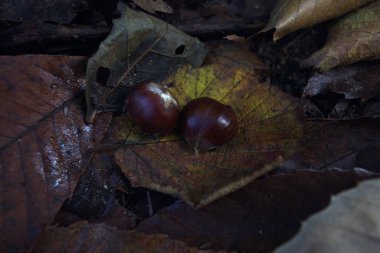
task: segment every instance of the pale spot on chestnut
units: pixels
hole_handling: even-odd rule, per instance
[[[163,87],[156,83],[152,82],[143,82],[133,87],[126,99],[126,110],[133,122],[145,132],[153,136],[157,136],[170,133],[176,127],[180,113],[180,109],[176,100],[166,87]]]

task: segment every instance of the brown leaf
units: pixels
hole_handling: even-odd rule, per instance
[[[344,169],[351,169],[356,166],[355,162],[357,154],[370,146],[375,145],[380,143],[380,123],[379,119],[370,120],[368,119],[359,119],[361,120],[329,121],[311,122],[308,127],[307,133],[305,136],[304,144],[305,148],[294,156],[292,160],[297,162],[300,166],[317,170],[335,166]]]
[[[25,250],[46,225],[52,222],[56,213],[75,188],[76,182],[83,171],[81,167],[85,161],[88,146],[98,142],[102,137],[110,120],[109,114],[99,118],[95,125],[91,126],[85,125],[83,111],[80,94],[84,84],[84,58],[80,57],[56,56],[36,56],[31,55],[11,57],[5,56],[0,57],[0,62],[2,66],[0,70],[1,82],[0,86],[2,90],[0,98],[1,132],[0,164],[1,168],[1,202],[0,217],[2,217],[0,252],[21,252]]]
[[[378,252],[380,237],[380,202],[378,196],[380,189],[380,179],[375,179],[360,183],[356,188],[340,194],[332,199],[332,202],[329,207],[313,216],[304,223],[300,232],[296,237],[275,251],[278,253],[309,252],[338,252],[342,253],[355,252],[364,252],[373,253]]]
[[[171,13],[173,12],[173,9],[167,4],[162,0],[133,0],[133,2],[141,8],[150,13],[155,13],[156,11],[160,12]]]
[[[380,49],[378,45],[380,44],[380,1],[375,1],[375,2],[341,18],[331,27],[327,41],[323,48],[316,52],[303,62],[306,66],[311,66],[323,72],[340,65],[346,65],[365,60],[380,59]]]
[[[380,79],[377,77],[380,70],[380,63],[369,63],[365,64],[363,63],[345,67],[337,68],[325,73],[319,74],[318,73],[309,79],[308,84],[304,89],[303,96],[313,96],[331,91],[344,94],[346,99],[350,99],[361,98],[363,101],[380,95]]]
[[[273,35],[273,40],[276,41],[282,37],[290,33],[300,29],[310,27],[318,23],[337,17],[354,10],[358,9],[359,7],[374,1],[376,0],[347,0],[343,1],[325,0],[281,0],[283,1],[278,1],[276,6],[272,12],[270,20],[266,27],[261,31],[267,31],[273,28],[277,29]]]
[[[86,222],[79,222],[72,225],[67,228],[63,227],[51,227],[47,228],[43,235],[36,242],[31,252],[36,253],[49,253],[53,252],[58,253],[90,253],[94,252],[115,253],[123,253],[127,252],[140,253],[162,252],[181,253],[210,253],[214,251],[206,251],[188,247],[185,243],[170,239],[168,236],[160,234],[154,235],[149,235],[142,233],[127,231],[121,231],[103,224],[89,224]]]
[[[113,166],[110,159],[104,153],[100,154],[94,154],[86,170],[82,175],[70,199],[65,202],[64,209],[72,212],[87,220],[94,220],[105,219],[113,210],[116,205],[117,201],[115,198],[115,192],[117,188],[121,188],[125,183],[122,177],[122,173]]]
[[[304,171],[291,174],[273,176],[255,181],[240,190],[230,194],[200,209],[195,209],[180,201],[167,208],[162,210],[152,217],[145,220],[137,227],[137,231],[153,234],[164,233],[175,239],[185,241],[188,245],[197,247],[207,244],[211,249],[234,250],[241,252],[271,252],[274,248],[292,237],[300,227],[302,221],[311,214],[321,209],[327,205],[331,195],[355,185],[359,180],[369,176],[358,172],[345,172],[338,170],[330,170],[322,172]]]
[[[11,0],[4,0],[0,2],[0,20],[15,21],[20,22],[33,20],[50,21],[60,23],[71,23],[76,14],[76,11],[80,11],[80,6],[76,5],[77,0],[35,0],[21,1],[16,4]]]
[[[87,118],[88,122],[92,122],[97,113],[108,109],[122,109],[126,93],[126,86],[131,86],[137,83],[145,80],[160,81],[176,70],[180,65],[190,64],[194,66],[198,66],[202,63],[207,51],[205,47],[199,40],[188,35],[177,29],[173,26],[143,12],[134,11],[123,5],[119,5],[123,14],[120,18],[115,20],[113,28],[109,36],[100,44],[99,49],[94,56],[89,59],[87,67],[87,85],[86,89],[87,111]]]
[[[259,77],[254,70],[261,67],[252,64],[256,59],[248,50],[244,53],[237,53],[237,58],[231,57],[231,53],[210,54],[212,58],[207,60],[213,64],[196,69],[185,67],[180,69],[166,80],[174,85],[169,89],[177,99],[179,105],[183,106],[193,99],[199,97],[211,97],[233,107],[239,121],[239,131],[234,140],[214,151],[207,151],[194,154],[193,148],[186,144],[178,134],[173,134],[157,140],[150,138],[143,134],[139,128],[134,126],[132,122],[126,121],[121,128],[117,129],[115,135],[124,141],[125,147],[118,150],[115,155],[115,160],[131,182],[133,186],[140,186],[181,197],[189,204],[201,206],[242,187],[270,170],[278,163],[296,151],[303,132],[303,115],[296,101],[279,90],[267,84],[258,82]]]

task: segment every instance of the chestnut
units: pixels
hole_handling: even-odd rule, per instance
[[[214,149],[226,143],[235,137],[238,131],[238,121],[235,113],[231,106],[225,105],[209,97],[202,97],[191,101],[183,108],[180,121],[180,128],[187,142],[195,148],[195,151],[200,150],[209,150]]]
[[[176,126],[179,118],[180,112],[179,106],[177,101],[169,91],[167,86],[163,87],[156,83],[152,82],[142,82],[132,88],[126,99],[126,110],[133,122],[144,131],[156,137],[161,135],[170,133]]]

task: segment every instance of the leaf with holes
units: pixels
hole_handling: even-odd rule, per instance
[[[311,55],[311,56],[304,61],[305,66],[311,66],[323,72],[327,71],[339,65],[346,65],[360,61],[378,59],[380,58],[380,1],[376,1],[340,19],[331,27],[327,41],[324,47]]]
[[[170,90],[178,100],[179,104],[183,106],[194,98],[207,96],[232,106],[237,115],[239,122],[239,131],[234,140],[216,150],[203,152],[196,155],[191,147],[187,145],[181,137],[175,134],[155,140],[143,135],[140,130],[131,123],[125,123],[123,128],[116,130],[120,138],[124,138],[126,146],[117,151],[115,157],[117,162],[134,186],[140,186],[164,192],[175,196],[179,195],[190,204],[197,206],[201,206],[244,186],[254,179],[268,172],[275,165],[290,155],[296,150],[303,131],[302,115],[295,101],[279,90],[267,84],[258,82],[259,76],[252,70],[256,68],[244,61],[239,63],[240,59],[214,55],[209,61],[214,63],[200,68],[183,67],[166,80],[174,83]]]
[[[0,183],[1,194],[0,205],[1,229],[0,252],[24,252],[44,227],[52,222],[56,213],[67,198],[71,195],[82,172],[87,159],[86,151],[89,146],[99,142],[103,137],[110,120],[109,114],[99,118],[94,126],[87,126],[84,122],[84,117],[82,99],[84,84],[85,57],[53,56],[30,56],[0,56],[0,74],[1,78],[0,83],[1,94],[0,99],[0,174],[2,179]]]
[[[133,85],[138,82],[146,80],[159,81],[163,79],[182,64],[191,64],[198,67],[202,62],[207,52],[206,48],[198,39],[191,37],[172,26],[158,19],[143,12],[134,11],[123,5],[119,5],[123,15],[114,21],[113,29],[107,39],[100,44],[99,49],[93,57],[89,59],[87,70],[87,88],[86,92],[87,106],[87,121],[92,122],[97,113],[104,110],[120,110],[124,104],[124,100],[126,92],[124,87]]]
[[[276,30],[273,35],[273,40],[276,41],[286,35],[299,29],[311,27],[314,25],[330,19],[338,17],[344,14],[357,9],[361,6],[376,0],[346,0],[342,1],[320,0],[286,0],[282,1],[279,1],[271,14],[271,17],[269,22],[263,31],[267,31],[275,27]]]

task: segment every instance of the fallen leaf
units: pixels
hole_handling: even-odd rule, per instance
[[[335,169],[321,172],[311,171],[300,171],[285,175],[277,175],[257,180],[243,188],[199,209],[195,209],[183,202],[179,201],[140,223],[136,231],[152,234],[161,233],[167,234],[172,238],[186,242],[190,246],[198,247],[202,245],[206,245],[215,250],[233,250],[239,252],[270,252],[276,247],[290,238],[297,232],[301,225],[301,221],[305,219],[311,214],[321,209],[327,205],[331,195],[343,190],[354,186],[359,180],[368,178],[368,174],[357,171],[346,172]]]
[[[380,65],[377,63],[362,63],[345,67],[336,68],[325,73],[316,73],[309,79],[308,83],[303,92],[303,96],[313,96],[331,91],[344,94],[346,99],[352,99],[359,98],[363,100],[367,100],[380,95],[380,81],[378,77],[378,74],[380,70]]]
[[[0,2],[0,20],[14,21],[19,22],[31,21],[32,20],[48,21],[60,23],[71,23],[80,7],[74,2],[79,2],[76,0],[35,0],[21,1],[16,4],[11,0],[4,0]]]
[[[107,155],[103,154],[94,154],[91,161],[87,167],[86,171],[82,175],[70,199],[66,201],[63,209],[74,213],[87,220],[98,220],[104,218],[110,214],[116,205],[115,191],[119,187],[121,188],[125,183],[122,178],[122,173],[115,169]]]
[[[0,162],[2,179],[0,183],[1,193],[1,202],[0,217],[2,218],[0,252],[24,252],[45,226],[52,222],[56,213],[71,194],[83,170],[81,166],[85,163],[87,147],[101,141],[110,120],[109,114],[99,118],[94,126],[87,126],[84,122],[84,115],[81,100],[83,92],[85,62],[83,57],[26,55],[28,56],[0,56],[0,74],[1,78],[0,83],[1,94],[0,98],[1,132]]]
[[[107,39],[100,44],[99,49],[94,56],[89,59],[87,67],[87,86],[86,90],[87,110],[87,121],[92,122],[96,114],[100,111],[117,108],[121,110],[124,102],[126,92],[124,86],[131,86],[144,80],[159,81],[165,78],[170,73],[174,71],[182,64],[191,64],[198,67],[202,62],[208,50],[204,46],[198,39],[191,37],[172,26],[158,19],[143,12],[134,11],[124,5],[119,5],[123,15],[114,21],[113,29]]]
[[[173,9],[167,4],[162,0],[133,0],[133,2],[141,8],[150,13],[155,13],[156,11],[160,12],[171,13],[173,12]]]
[[[368,147],[380,143],[380,123],[379,119],[360,119],[356,120],[328,121],[319,121],[311,122],[308,125],[303,142],[304,148],[291,159],[300,165],[297,167],[302,167],[319,170],[333,166],[345,169],[351,169],[356,166],[355,161],[357,154]]]
[[[335,252],[339,253],[364,252],[373,253],[378,252],[380,237],[380,202],[378,196],[380,189],[380,179],[373,179],[359,184],[356,188],[344,192],[333,198],[331,204],[324,210],[314,215],[303,224],[301,230],[295,238],[278,248],[275,252],[279,253],[292,252]]]
[[[379,100],[374,100],[369,102],[369,103],[365,105],[362,112],[364,117],[380,118],[380,100],[378,99]]]
[[[303,62],[304,65],[316,68],[323,72],[327,71],[339,65],[348,65],[360,61],[378,59],[380,58],[380,50],[379,46],[380,40],[380,1],[375,1],[375,2],[341,18],[331,27],[327,41],[324,47],[313,54]]]
[[[380,159],[380,144],[377,144],[366,147],[358,152],[355,158],[355,166],[361,168],[363,168],[367,170],[375,172],[380,173],[380,167],[379,169]]]
[[[63,227],[49,227],[38,239],[32,250],[29,252],[42,253],[44,252],[49,253],[53,252],[60,253],[84,253],[88,252],[121,253],[125,252],[142,253],[160,252],[183,253],[210,253],[214,251],[202,250],[188,247],[185,243],[171,239],[167,236],[162,234],[152,235],[130,231],[121,231],[103,224],[89,224],[86,222],[79,222],[72,225],[67,228]]]
[[[251,65],[247,59],[252,55],[248,50],[244,53],[236,54],[238,58],[233,58],[227,53],[218,56],[212,53],[214,59],[208,59],[212,64],[199,68],[183,67],[166,80],[173,85],[169,88],[181,106],[198,97],[210,97],[232,106],[237,115],[239,122],[239,130],[235,139],[217,150],[195,154],[193,148],[186,144],[182,138],[175,133],[155,140],[145,135],[129,121],[119,125],[120,127],[115,134],[126,145],[115,153],[115,159],[133,185],[148,188],[183,198],[187,203],[197,206],[201,206],[244,186],[256,178],[271,170],[273,166],[292,154],[296,150],[303,133],[303,114],[296,101],[276,88],[258,81],[259,77],[253,70],[261,66]],[[246,60],[240,62],[240,57]]]
[[[327,20],[338,17],[342,15],[357,9],[364,5],[376,0],[347,0],[343,1],[323,0],[281,0],[283,1],[278,1],[276,6],[272,11],[270,20],[266,27],[262,31],[264,32],[274,28],[276,29],[273,35],[273,40],[276,41],[286,35],[303,28],[307,28]]]

